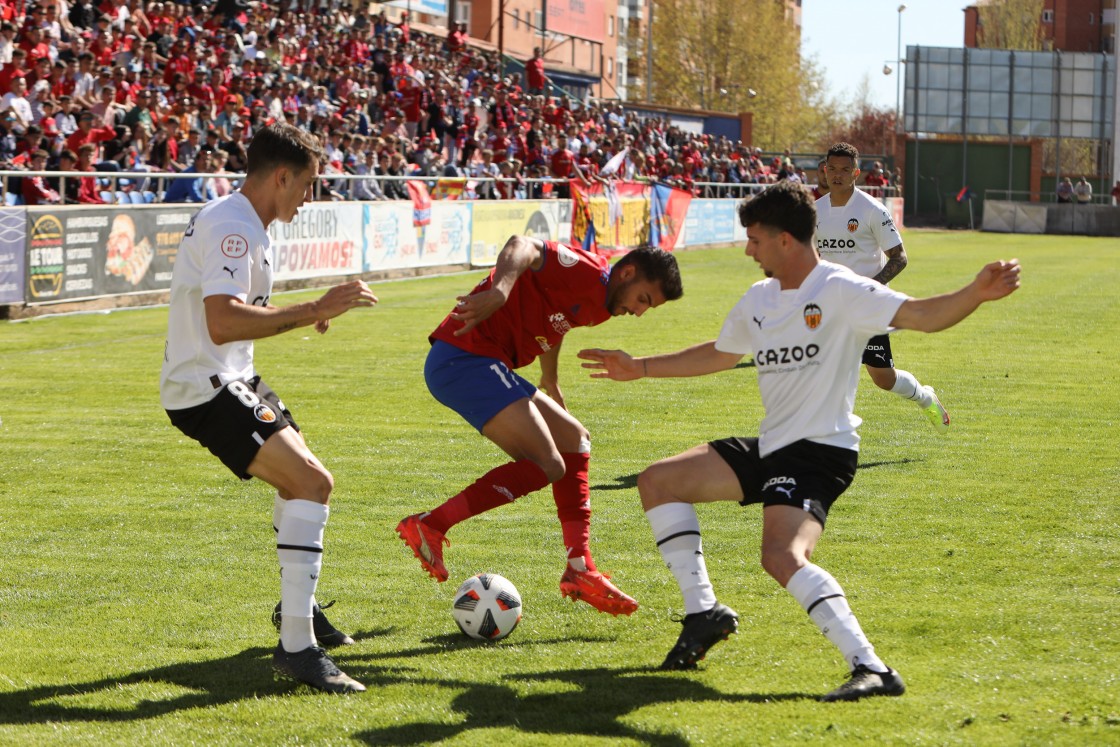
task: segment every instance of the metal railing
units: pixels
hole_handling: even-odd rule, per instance
[[[1069,202],[1060,202],[1055,192],[1047,192],[1022,190],[985,189],[984,194],[985,199],[1015,201],[1049,204],[1088,205],[1113,205],[1113,197],[1107,193],[1092,194],[1089,200],[1079,200],[1075,194]]]
[[[462,177],[405,175],[400,176],[339,173],[324,173],[314,184],[314,200],[353,200],[351,183],[362,180],[375,180],[383,194],[386,183],[424,182],[433,191],[440,182],[463,182],[464,188],[457,199],[476,200],[507,199],[549,199],[558,197],[556,188],[569,183],[564,179],[525,177],[519,179],[483,176],[468,176]],[[199,173],[128,171],[69,171],[0,171],[0,191],[5,197],[4,203],[10,206],[22,204],[22,196],[18,191],[19,200],[9,200],[13,180],[25,177],[45,177],[58,180],[58,191],[65,203],[67,180],[86,178],[98,179],[98,193],[109,193],[118,204],[120,193],[151,193],[150,203],[162,203],[167,188],[174,180],[228,180],[235,189],[245,177],[245,173]],[[742,199],[758,193],[771,183],[694,182],[693,197],[717,199]],[[897,196],[899,190],[894,187],[860,187],[880,199]],[[507,197],[501,197],[493,186],[500,183],[514,186]],[[637,177],[634,182],[676,184],[676,180],[659,180],[648,177]],[[473,190],[465,188],[468,183],[474,184]],[[1111,200],[1105,194],[1105,205]]]

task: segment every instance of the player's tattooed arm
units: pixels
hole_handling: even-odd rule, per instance
[[[883,284],[887,284],[905,269],[908,262],[906,252],[901,244],[885,251],[887,258],[887,262],[878,274],[872,278]]]

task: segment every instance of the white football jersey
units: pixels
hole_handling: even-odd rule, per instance
[[[772,278],[755,283],[728,314],[716,343],[717,350],[737,354],[752,354],[757,368],[759,389],[766,414],[760,426],[759,452],[762,456],[802,439],[858,451],[859,437],[856,429],[862,421],[853,412],[862,354],[869,337],[887,332],[896,311],[908,297],[839,265],[821,261],[797,289],[781,290],[779,281]]]
[[[270,238],[252,204],[238,191],[203,206],[190,222],[181,241],[174,263],[170,295],[169,323],[160,383],[161,404],[166,409],[181,409],[203,404],[215,396],[220,388],[230,381],[254,377],[253,342],[248,340],[216,345],[208,334],[203,299],[213,295],[230,295],[245,303],[263,307],[269,304],[273,274]]]
[[[857,274],[866,277],[875,277],[886,263],[885,251],[903,243],[888,210],[880,201],[857,188],[845,206],[832,207],[830,195],[824,195],[816,201],[817,216],[816,245],[822,259],[849,267]]]

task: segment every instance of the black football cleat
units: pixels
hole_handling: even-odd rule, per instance
[[[874,672],[863,665],[858,665],[852,672],[849,680],[836,689],[820,698],[821,702],[853,701],[872,696],[901,696],[905,691],[905,685],[901,677],[896,671],[888,669],[885,673]]]
[[[289,679],[305,684],[322,691],[332,693],[345,693],[362,692],[366,690],[365,686],[342,672],[328,655],[324,649],[317,647],[310,647],[299,652],[291,653],[284,650],[279,643],[273,654],[273,668],[279,678]]]
[[[354,641],[352,637],[335,628],[330,622],[322,610],[329,608],[336,603],[332,601],[324,605],[314,604],[313,609],[313,631],[318,644],[324,648],[333,648],[348,645],[353,645]],[[278,632],[281,625],[281,606],[279,602],[274,609],[272,616],[272,621]]]
[[[709,649],[738,631],[738,614],[727,606],[717,603],[712,609],[705,612],[686,615],[682,622],[683,629],[676,643],[660,667],[661,670],[684,670],[694,668],[699,660],[703,659]]]

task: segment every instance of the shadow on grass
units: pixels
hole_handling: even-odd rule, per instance
[[[426,684],[457,691],[450,701],[451,712],[463,716],[462,724],[422,722],[357,732],[351,737],[372,745],[401,745],[439,741],[476,729],[505,727],[529,734],[628,738],[657,747],[676,747],[688,744],[682,735],[645,730],[625,723],[625,716],[646,706],[678,702],[763,703],[815,698],[806,693],[726,694],[685,676],[636,668],[564,670],[510,675],[502,685],[423,676],[416,667],[370,665],[369,660],[411,658],[489,645],[456,634],[430,637],[415,649],[365,655],[349,649],[337,651],[340,666],[371,690],[358,698],[376,697],[377,690],[388,686]],[[224,658],[175,664],[87,682],[44,685],[0,694],[0,725],[81,722],[121,722],[151,719],[182,711],[218,707],[240,701],[281,696],[300,686],[274,681],[271,671],[271,648],[254,647]],[[549,645],[602,640],[590,636],[531,641],[502,647]],[[355,634],[358,640],[386,634],[387,630]],[[186,692],[166,694],[174,686]]]
[[[354,665],[363,661],[398,659],[432,655],[457,651],[477,649],[496,649],[507,650],[530,649],[537,646],[545,646],[584,643],[611,643],[617,639],[611,636],[567,635],[563,637],[511,641],[507,639],[499,643],[482,640],[472,639],[460,633],[453,633],[426,638],[421,642],[426,645],[405,649],[365,654],[355,654],[347,659],[348,673],[360,680],[362,671]],[[358,636],[353,637],[358,640]]]
[[[901,465],[926,461],[924,459],[914,458],[902,458],[902,459],[878,461],[879,462],[863,462],[859,463],[857,469],[862,470],[871,469],[883,466],[888,466]]]
[[[271,665],[272,647],[253,647],[228,657],[207,661],[185,662],[87,682],[45,685],[0,694],[0,724],[26,724],[46,722],[105,721],[128,721],[153,718],[179,711],[216,706],[249,699],[281,695],[293,689],[293,682],[274,680]],[[394,675],[369,669],[370,686],[405,681],[397,667]],[[145,690],[166,691],[170,685],[189,691],[156,700]],[[386,635],[389,629],[354,634],[355,639]],[[129,694],[132,687],[138,687],[141,691]],[[346,661],[346,654],[340,654],[340,661]]]
[[[475,683],[446,684],[464,689],[450,701],[453,712],[463,716],[463,723],[455,724],[421,722],[355,733],[353,737],[371,745],[400,745],[430,743],[452,738],[474,729],[511,728],[524,735],[530,734],[626,738],[657,747],[682,747],[690,742],[682,735],[640,729],[623,721],[627,714],[647,706],[677,702],[762,703],[816,698],[805,693],[727,694],[685,677],[660,673],[646,669],[610,669],[598,668],[514,675],[507,678],[513,686]],[[549,682],[560,683],[560,692],[531,692],[549,689]]]
[[[637,487],[638,474],[632,474],[616,477],[614,479],[614,484],[601,484],[592,486],[592,490],[598,491],[621,490],[632,489]]]

